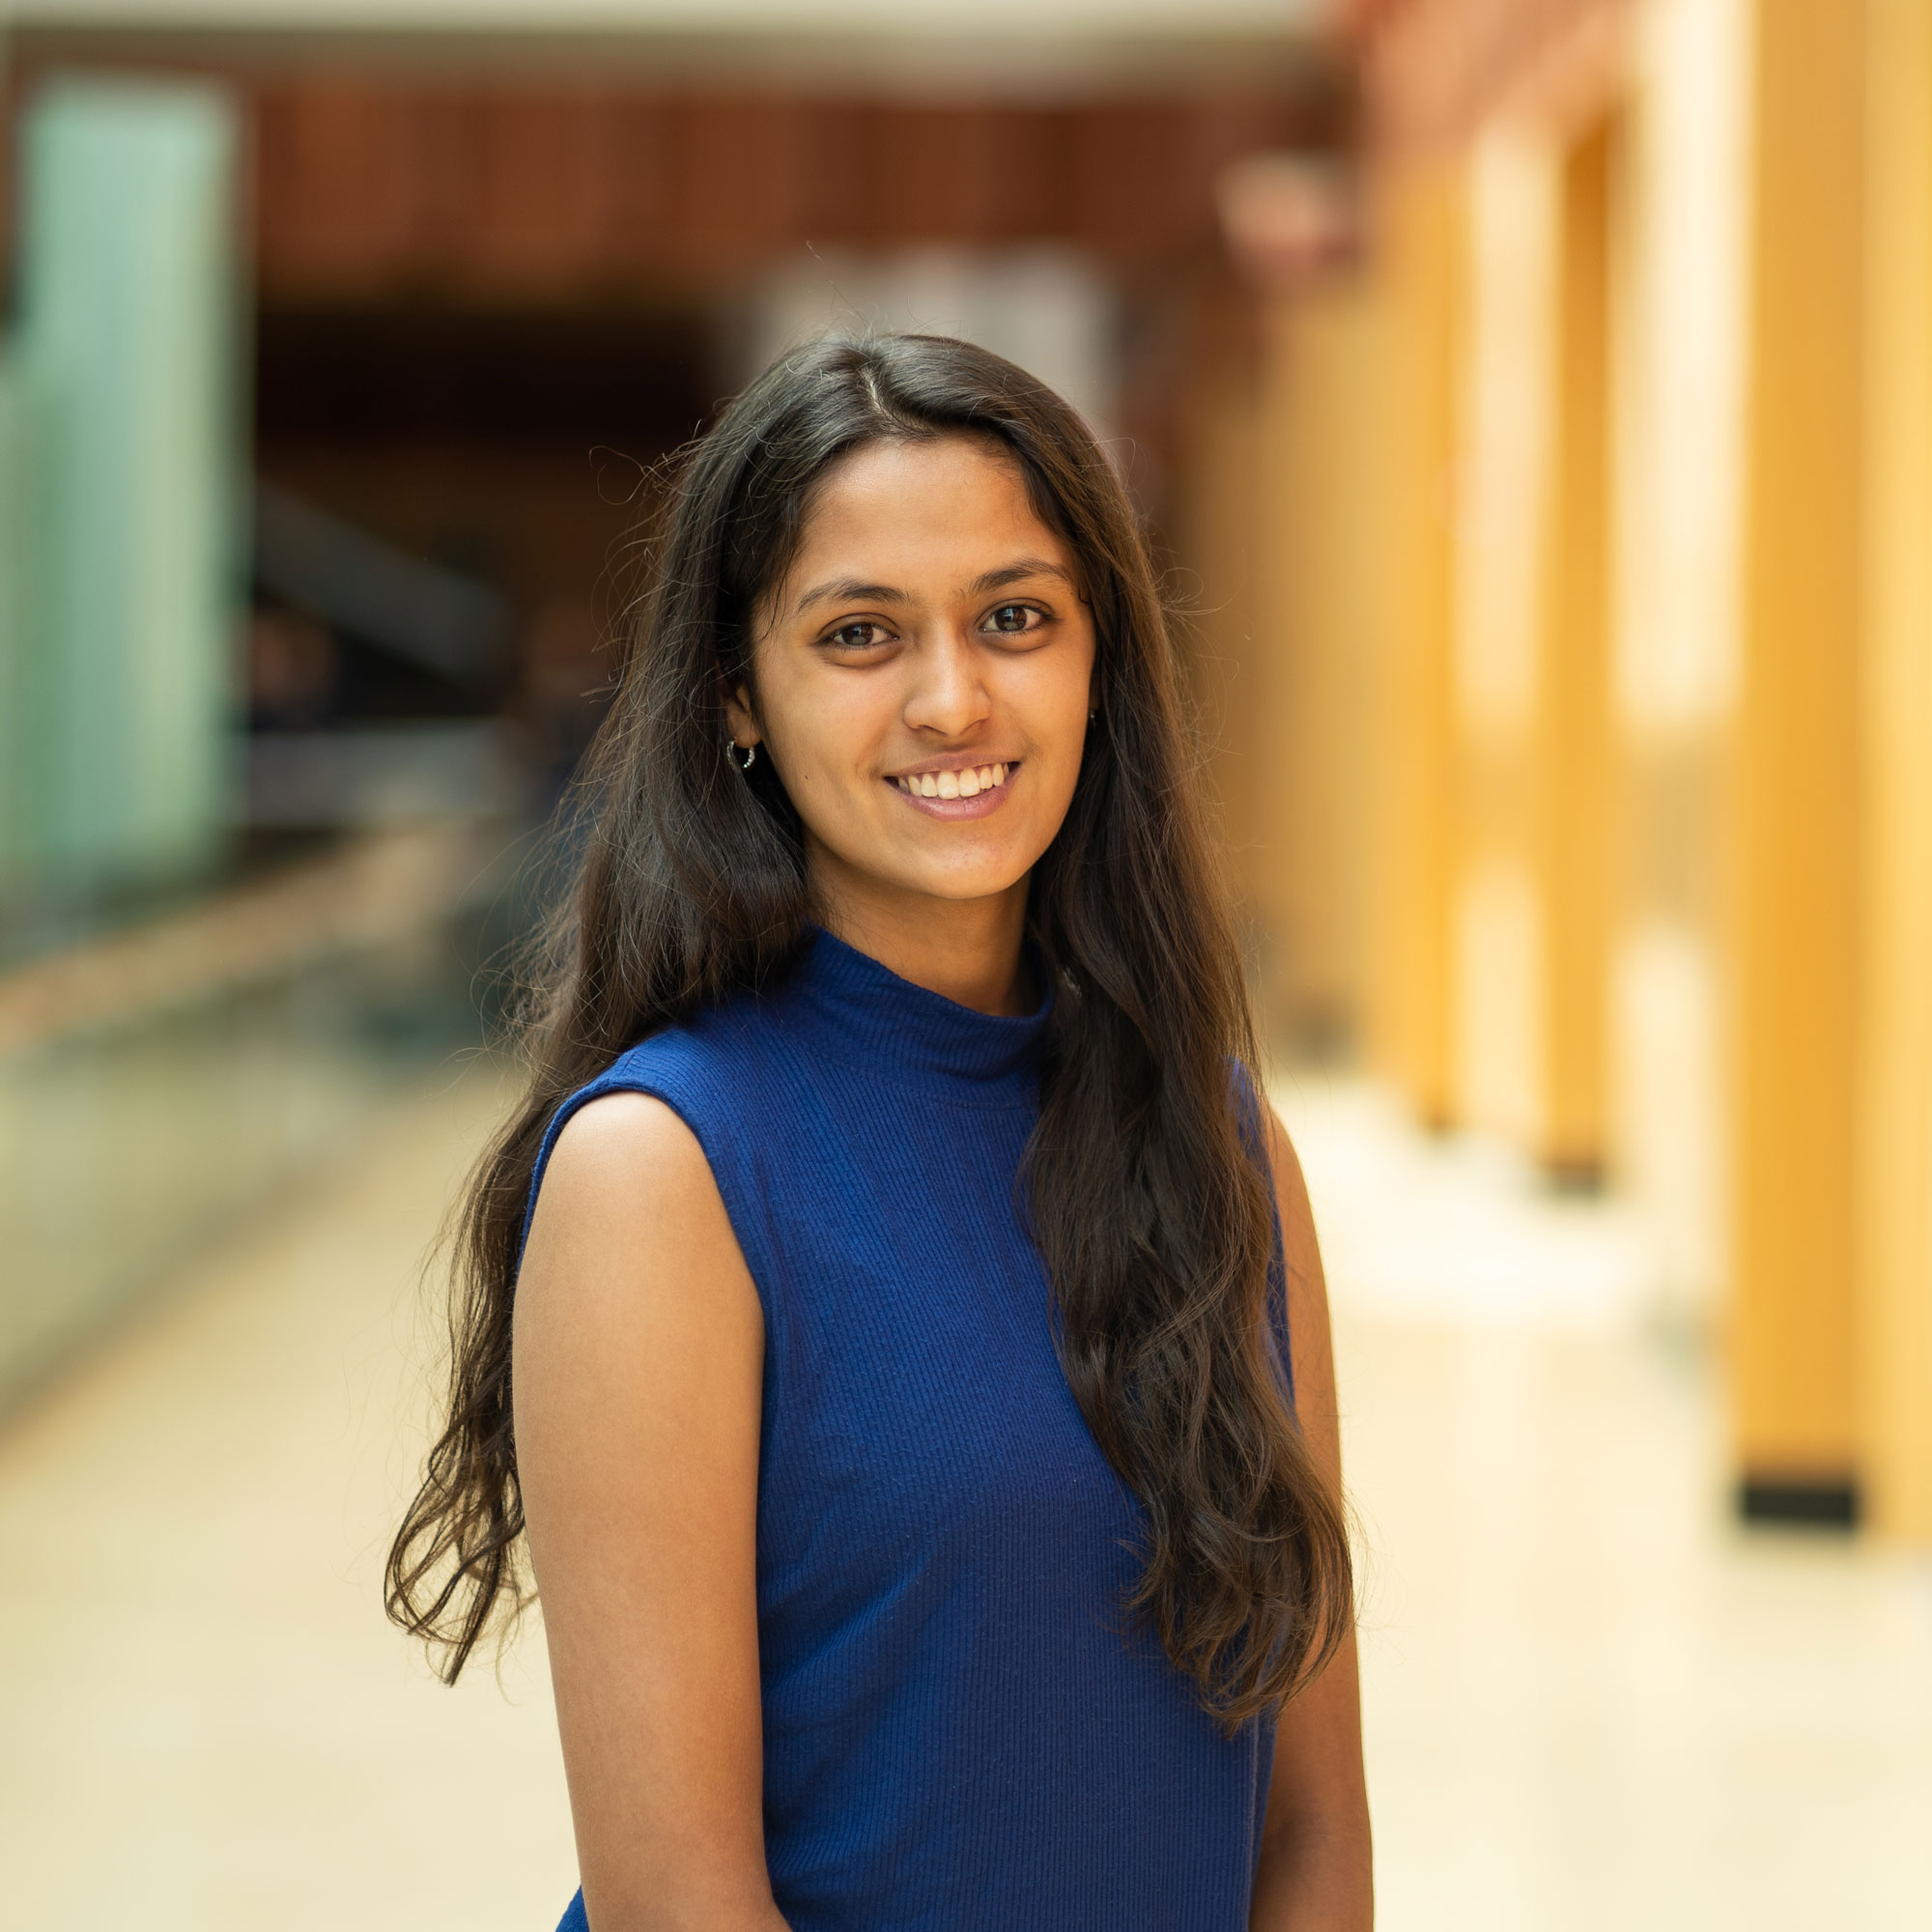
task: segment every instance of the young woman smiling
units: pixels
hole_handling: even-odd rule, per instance
[[[581,887],[530,1039],[531,1092],[477,1171],[465,1220],[451,1418],[390,1558],[391,1613],[448,1648],[452,1680],[498,1609],[522,1603],[521,1538],[541,1590],[583,1885],[564,1925],[761,1932],[1355,1932],[1371,1923],[1369,1846],[1326,1304],[1306,1196],[1287,1137],[1260,1100],[1238,957],[1199,827],[1168,632],[1144,546],[1117,478],[1074,412],[1012,364],[956,340],[892,337],[802,348],[760,378],[695,448],[670,507],[651,597],[585,781],[592,828]]]

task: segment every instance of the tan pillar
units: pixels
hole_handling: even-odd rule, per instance
[[[1543,1140],[1546,922],[1538,861],[1538,726],[1541,708],[1544,575],[1554,388],[1560,154],[1540,130],[1503,120],[1479,132],[1468,161],[1465,327],[1458,445],[1453,665],[1455,749],[1452,915],[1453,1108],[1457,1121],[1536,1150]]]
[[[1857,1451],[1854,1324],[1856,1007],[1859,989],[1858,813],[1861,315],[1862,6],[1804,0],[1759,0],[1750,164],[1755,231],[1751,270],[1743,586],[1745,657],[1734,750],[1730,949],[1733,1119],[1733,1298],[1729,1324],[1736,1452],[1747,1513],[1773,1516],[1830,1510],[1852,1495]]]
[[[1257,549],[1256,648],[1267,663],[1254,694],[1262,709],[1251,724],[1256,837],[1270,870],[1277,1008],[1299,1051],[1322,1059],[1339,1052],[1354,1032],[1360,1009],[1362,824],[1365,808],[1363,682],[1379,553],[1370,439],[1374,310],[1356,274],[1338,268],[1310,277],[1273,298],[1264,328],[1263,526]]]
[[[1923,0],[1870,0],[1867,59],[1866,562],[1861,805],[1865,816],[1859,1138],[1861,1476],[1870,1520],[1883,1533],[1932,1544],[1932,13]]]
[[[1248,924],[1265,923],[1264,880],[1257,853],[1255,710],[1264,666],[1257,663],[1255,591],[1259,484],[1263,463],[1257,371],[1246,292],[1230,289],[1203,302],[1186,364],[1190,377],[1181,400],[1178,462],[1173,493],[1174,541],[1181,566],[1179,644],[1188,674],[1205,761],[1204,776],[1216,817],[1231,884]]]
[[[1424,1122],[1446,1125],[1452,1109],[1451,936],[1454,747],[1452,676],[1454,499],[1463,212],[1461,174],[1447,163],[1393,163],[1381,182],[1373,244],[1387,385],[1383,413],[1384,508],[1377,528],[1384,598],[1369,690],[1372,791],[1370,805],[1368,1042],[1370,1064],[1400,1086]]]
[[[1605,1151],[1605,986],[1609,917],[1608,852],[1611,773],[1608,753],[1609,263],[1615,125],[1607,121],[1571,149],[1563,169],[1556,272],[1554,402],[1543,573],[1536,755],[1537,861],[1544,933],[1541,1158],[1554,1177],[1592,1186],[1600,1179]]]

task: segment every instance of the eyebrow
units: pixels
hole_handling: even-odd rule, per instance
[[[971,594],[981,594],[1041,576],[1056,577],[1071,588],[1074,582],[1071,573],[1060,565],[1043,558],[1028,557],[994,571],[984,573],[968,587]]]
[[[901,604],[909,601],[905,592],[892,586],[866,582],[856,579],[839,579],[829,581],[807,591],[798,601],[794,611],[801,612],[813,604],[824,601],[867,602]]]
[[[794,610],[799,614],[815,603],[831,600],[871,602],[902,605],[911,601],[904,590],[895,587],[849,578],[831,580],[803,593]],[[980,595],[1042,576],[1055,578],[1073,588],[1074,581],[1070,571],[1045,558],[1027,557],[979,576],[967,587],[967,595]]]

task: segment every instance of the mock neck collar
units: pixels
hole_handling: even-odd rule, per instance
[[[814,927],[797,965],[788,989],[833,1039],[880,1064],[974,1082],[996,1083],[1036,1065],[1054,1004],[1049,986],[1035,1013],[1017,1016],[987,1015],[910,981],[821,927]]]

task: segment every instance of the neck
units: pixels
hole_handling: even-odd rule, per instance
[[[831,867],[810,863],[808,872],[824,927],[844,943],[879,961],[901,979],[987,1015],[1012,1016],[1032,1013],[1037,1002],[1024,964],[1023,945],[1027,894],[1026,878],[991,897],[952,900],[923,895],[881,894],[834,875]]]

